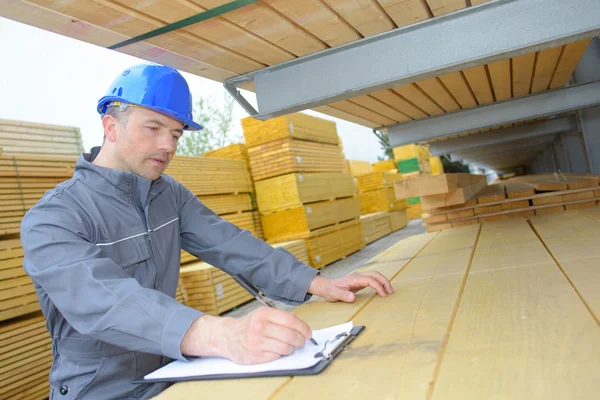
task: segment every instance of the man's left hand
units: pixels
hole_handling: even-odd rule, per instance
[[[384,297],[394,292],[390,281],[378,272],[370,271],[368,272],[355,272],[342,277],[333,279],[327,278],[317,275],[312,281],[308,291],[325,299],[330,302],[344,301],[345,302],[353,302],[355,299],[355,293],[367,287],[371,287],[377,292],[379,296]]]

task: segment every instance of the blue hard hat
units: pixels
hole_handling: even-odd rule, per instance
[[[149,64],[140,64],[132,67],[122,72],[111,85],[105,96],[100,99],[97,106],[97,111],[103,115],[111,102],[118,102],[141,106],[170,117],[184,124],[184,130],[199,130],[204,128],[193,120],[192,111],[192,97],[187,83],[183,76],[175,69],[165,66]]]

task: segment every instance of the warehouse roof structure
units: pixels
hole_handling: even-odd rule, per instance
[[[587,149],[580,110],[600,105],[600,75],[573,80],[574,74],[588,48],[598,49],[589,56],[600,58],[600,46],[592,38],[600,34],[600,3],[596,0],[266,0],[99,0],[80,2],[41,0],[17,0],[0,4],[0,15],[8,18],[221,82],[250,115],[263,120],[308,108],[388,133],[392,146],[418,142],[432,142],[432,151],[491,169],[499,170],[534,164],[536,157],[556,144],[578,140],[577,150]],[[591,160],[588,150],[586,170],[575,160],[568,161],[573,172],[591,172],[600,168],[600,160]],[[249,104],[237,88],[246,88],[256,92],[258,109]],[[556,151],[552,150],[552,166],[559,168]],[[489,139],[484,147],[472,145],[483,138]],[[539,164],[537,170],[549,169],[549,163]],[[530,134],[539,138],[528,144]],[[501,148],[492,138],[503,141]],[[577,132],[582,139],[572,139]]]

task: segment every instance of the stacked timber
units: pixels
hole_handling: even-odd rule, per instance
[[[373,172],[373,168],[372,164],[367,161],[347,160],[347,166],[349,170],[353,177],[357,177],[363,175]]]
[[[399,172],[403,174],[406,178],[410,178],[423,175],[429,175],[433,173],[433,169],[436,169],[437,174],[443,172],[443,166],[440,171],[439,157],[435,159],[430,157],[428,147],[416,144],[409,144],[393,148],[394,159]],[[410,219],[420,219],[423,212],[420,199],[417,195],[408,198],[408,214]]]
[[[248,171],[250,171],[250,167],[248,153],[246,145],[243,143],[236,143],[224,147],[209,151],[203,154],[204,157],[214,158],[229,159],[240,160],[245,162]]]
[[[396,164],[393,159],[389,159],[387,160],[383,160],[372,164],[373,173],[374,172],[397,172],[398,170]]]
[[[365,215],[361,215],[360,219],[366,244],[371,243],[391,233],[392,232],[390,218],[387,212],[377,212]]]
[[[391,232],[395,232],[407,226],[409,221],[409,216],[405,209],[401,211],[391,211],[387,213],[389,220],[390,224]]]
[[[352,167],[346,165],[335,124],[329,121],[302,114],[294,114],[262,122],[251,118],[242,120],[259,210],[266,240],[272,244],[284,241],[303,239],[306,243],[312,267],[319,268],[360,249],[364,244],[362,233],[353,228],[359,224],[360,209],[352,176],[347,170]],[[340,239],[344,234],[357,235],[345,241]],[[349,228],[343,222],[357,222]]]
[[[39,310],[40,307],[33,283],[23,268],[23,250],[19,237],[12,238],[0,238],[0,321],[3,321]]]
[[[83,146],[79,128],[73,127],[43,124],[20,121],[8,120],[0,119],[0,143],[1,153],[5,155],[38,156],[50,155],[65,156],[77,155],[83,152]]]
[[[52,343],[51,338],[45,327],[45,319],[41,312],[37,312],[6,321],[0,322],[0,383],[0,399],[4,400],[13,399],[38,400],[47,398],[49,394],[48,376],[52,361]]]
[[[529,218],[535,215],[540,215],[578,209],[595,207],[600,199],[600,177],[595,175],[572,175],[566,174],[559,177],[552,175],[528,175],[498,182],[484,187],[468,197],[464,197],[451,205],[428,208],[423,216],[423,221],[428,231],[439,231],[447,228],[501,220],[520,217]],[[447,193],[446,198],[454,196]],[[467,184],[465,188],[471,185]]]

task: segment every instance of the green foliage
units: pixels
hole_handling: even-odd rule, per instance
[[[226,93],[222,102],[215,101],[214,98],[200,98],[194,105],[193,113],[194,119],[204,127],[202,130],[185,132],[178,144],[177,155],[199,156],[208,151],[242,141],[241,134],[235,134],[231,132],[233,125],[233,115],[234,99]]]
[[[380,138],[378,138],[380,145],[382,152],[383,150],[384,156],[382,157],[383,156],[378,156],[378,161],[383,161],[388,159],[392,159],[394,158],[393,153],[393,149],[386,143],[389,143],[389,138],[387,134],[382,132],[379,132]]]
[[[455,162],[450,161],[449,155],[446,155],[441,157],[442,162],[444,169],[444,173],[468,173],[470,172],[469,167],[470,166],[466,165],[459,161],[455,161]]]

